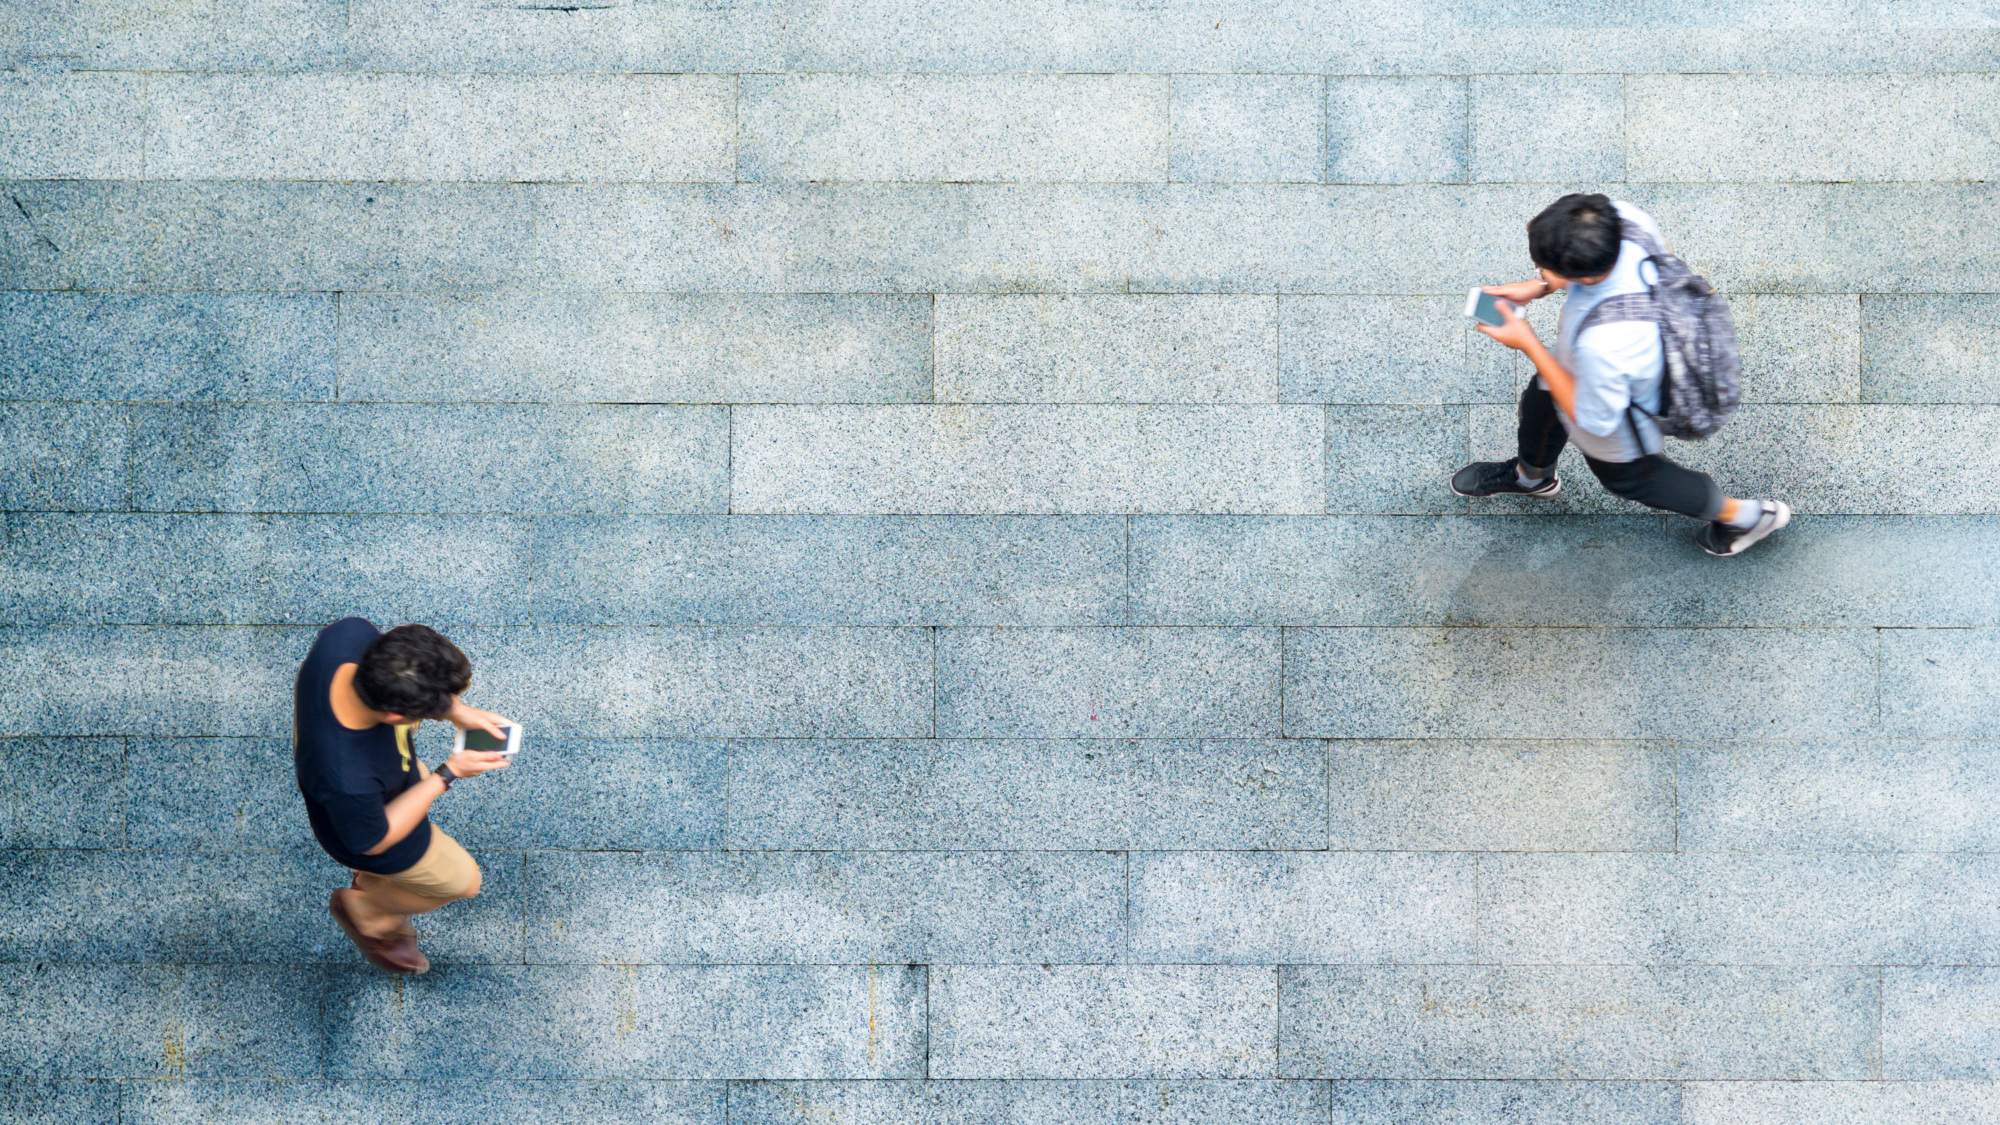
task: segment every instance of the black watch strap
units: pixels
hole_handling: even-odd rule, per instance
[[[433,771],[433,775],[438,777],[443,781],[447,791],[458,777],[451,770],[448,763],[442,763]]]

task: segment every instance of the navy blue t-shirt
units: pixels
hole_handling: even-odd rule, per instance
[[[332,678],[341,665],[356,662],[381,632],[365,619],[350,616],[321,630],[299,671],[295,684],[295,772],[316,839],[330,856],[349,868],[388,876],[413,867],[429,846],[432,826],[426,817],[408,836],[378,855],[363,855],[389,833],[385,804],[421,780],[408,731],[385,723],[359,732],[345,727],[334,716],[329,697]]]

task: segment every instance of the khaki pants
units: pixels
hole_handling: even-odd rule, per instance
[[[375,876],[420,896],[435,899],[453,899],[461,897],[474,883],[479,874],[477,864],[465,849],[436,825],[432,823],[430,844],[418,861],[408,869],[392,874]],[[419,772],[427,779],[430,771],[419,762]]]

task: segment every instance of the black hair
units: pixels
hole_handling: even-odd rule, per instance
[[[1535,265],[1572,280],[1608,275],[1617,263],[1622,239],[1621,220],[1611,200],[1603,194],[1572,193],[1559,198],[1528,223],[1529,253]]]
[[[360,656],[352,686],[363,704],[372,710],[404,716],[413,719],[441,719],[452,709],[454,697],[470,686],[472,666],[469,658],[446,638],[423,624],[406,624],[391,629],[378,636]]]

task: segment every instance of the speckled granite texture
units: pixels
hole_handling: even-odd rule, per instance
[[[1539,6],[1453,0],[0,0],[0,1124],[48,1125],[2000,1125],[2000,238],[2000,12],[1982,0],[1584,0]],[[1525,220],[1577,188],[1635,201],[1733,302],[1743,340],[1746,406],[1714,441],[1676,450],[1736,493],[1788,499],[1793,527],[1735,561],[1700,554],[1690,525],[1608,497],[1573,456],[1559,499],[1464,501],[1444,481],[1468,457],[1506,457],[1525,366],[1457,316],[1465,288],[1526,274]],[[474,701],[520,717],[532,733],[516,769],[457,787],[434,814],[483,864],[484,893],[419,922],[435,971],[397,982],[365,966],[324,913],[344,874],[313,845],[290,780],[289,682],[314,628],[347,613],[441,627],[476,660]]]

